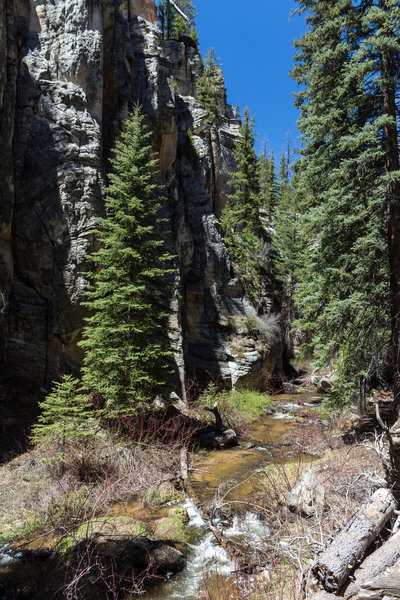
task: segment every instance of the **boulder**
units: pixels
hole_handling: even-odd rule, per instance
[[[197,437],[198,443],[201,448],[214,449],[220,449],[224,448],[238,445],[237,436],[234,430],[230,429],[225,429],[222,433],[218,434],[213,430],[213,431],[200,432]]]
[[[157,539],[183,543],[188,541],[188,535],[185,529],[185,526],[181,518],[177,515],[160,518],[154,524],[154,535]]]
[[[160,506],[167,503],[182,499],[182,494],[176,490],[172,484],[168,481],[164,481],[157,485],[150,488],[147,493],[146,497],[146,501],[148,505],[153,506]]]
[[[325,492],[324,488],[318,481],[314,472],[311,469],[304,474],[287,497],[287,505],[289,509],[298,512],[307,517],[313,516],[322,512],[325,506]]]
[[[324,376],[312,376],[311,381],[312,385],[314,385],[319,393],[328,393],[332,390],[333,386],[333,382],[328,377]]]
[[[154,541],[144,537],[140,537],[128,542],[125,547],[125,551],[133,566],[138,569],[145,569],[149,568],[157,573],[178,572],[182,570],[185,566],[186,562],[184,555],[176,548],[172,542],[158,541]]]
[[[181,523],[188,524],[190,520],[190,518],[188,512],[183,506],[174,506],[169,509],[168,514],[169,517],[177,517],[183,522]]]
[[[99,517],[85,522],[80,525],[74,534],[73,538],[76,542],[80,542],[86,539],[95,539],[99,540],[103,538],[118,537],[134,537],[142,535],[147,532],[147,528],[146,524],[130,517],[124,516],[119,516],[115,517]]]

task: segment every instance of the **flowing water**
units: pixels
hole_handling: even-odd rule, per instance
[[[256,549],[269,535],[268,527],[258,517],[248,499],[255,496],[261,491],[259,472],[272,463],[291,461],[298,457],[288,439],[300,433],[306,438],[310,426],[306,413],[323,398],[303,391],[298,394],[277,396],[277,413],[261,418],[250,426],[250,437],[254,444],[250,447],[241,447],[209,452],[196,458],[190,478],[195,495],[202,507],[209,507],[213,515],[213,523],[222,529],[226,538],[247,543]],[[182,572],[173,576],[168,576],[148,589],[143,597],[147,600],[198,600],[202,595],[204,577],[226,578],[236,568],[227,554],[216,542],[213,535],[208,529],[193,501],[187,497],[179,504],[187,510],[189,521],[187,526],[190,542],[181,548],[186,553],[187,565]],[[141,520],[154,519],[154,514],[148,515],[139,501],[116,506],[111,514],[131,516]],[[0,548],[0,572],[7,567],[9,557],[6,551]],[[169,507],[157,509],[157,517],[166,515]],[[235,509],[227,516],[225,510],[227,506]],[[36,549],[35,543],[25,547]]]
[[[321,401],[321,397],[306,392],[295,395],[282,395],[277,398],[278,411],[273,415],[264,417],[250,427],[250,435],[257,445],[252,448],[236,448],[210,452],[193,465],[195,469],[191,475],[191,484],[198,500],[204,507],[211,502],[216,516],[213,520],[214,524],[223,529],[224,535],[228,539],[244,541],[256,549],[269,535],[268,528],[252,510],[247,499],[257,493],[259,486],[259,477],[257,473],[273,462],[289,462],[296,458],[287,440],[295,430],[301,430],[305,437],[309,426],[306,416],[298,420],[298,414],[304,414],[313,406]],[[194,503],[188,497],[182,505],[188,512],[190,519],[188,530],[191,538],[186,550],[187,558],[186,568],[180,573],[149,588],[144,596],[146,600],[196,600],[201,599],[205,576],[208,580],[214,576],[221,578],[226,577],[236,569],[225,550],[218,546],[213,535],[208,529]],[[224,521],[218,510],[229,499],[229,506],[237,507],[237,513],[228,521]]]

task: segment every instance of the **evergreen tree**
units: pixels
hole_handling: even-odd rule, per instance
[[[299,226],[300,216],[299,205],[301,205],[302,197],[297,175],[290,180],[286,159],[280,163],[285,166],[281,171],[281,177],[279,183],[280,194],[275,213],[275,220],[274,224],[275,234],[272,247],[273,265],[277,280],[281,282],[281,300],[283,319],[285,326],[285,335],[286,347],[289,359],[293,354],[293,339],[294,335],[293,324],[297,315],[295,296],[297,289],[299,272],[301,265],[301,260],[303,249],[303,241]]]
[[[188,18],[189,22],[186,21],[172,6],[168,0],[161,0],[159,3],[157,8],[159,23],[163,39],[179,39],[179,36],[183,34],[190,36],[198,44],[198,36],[196,30],[196,25],[195,21],[197,16],[196,10],[194,4],[189,0],[175,0],[176,5],[179,7]]]
[[[215,49],[210,47],[204,59],[204,70],[197,82],[197,98],[203,105],[207,113],[206,122],[212,127],[218,126],[223,121],[224,99],[224,81],[219,60],[216,55]]]
[[[89,290],[86,305],[90,310],[81,344],[86,351],[83,372],[83,382],[94,394],[100,394],[105,401],[105,414],[110,417],[122,412],[133,412],[148,407],[149,399],[162,390],[170,373],[171,346],[168,338],[169,294],[173,293],[167,281],[173,272],[171,267],[172,255],[167,251],[164,238],[165,220],[160,215],[165,199],[159,195],[159,189],[155,181],[156,160],[150,157],[149,132],[145,131],[141,109],[137,106],[125,124],[125,128],[115,148],[106,200],[107,218],[102,220],[98,236],[102,247],[90,257],[94,263],[94,286]]]
[[[287,153],[281,155],[279,167],[279,173],[278,178],[279,176],[278,194],[280,201],[285,193],[286,189],[289,185],[290,179],[290,159],[291,153],[290,146],[290,142],[288,142]]]
[[[400,53],[399,18],[398,2],[390,0],[345,0],[333,3],[328,0],[298,0],[300,11],[307,13],[308,32],[297,44],[296,66],[293,74],[303,89],[297,95],[296,104],[302,109],[299,124],[303,134],[302,156],[298,164],[300,184],[304,192],[302,226],[306,247],[297,300],[304,314],[300,324],[314,335],[312,346],[322,362],[334,361],[339,368],[340,398],[358,397],[361,405],[369,382],[380,375],[387,359],[390,323],[390,296],[392,300],[392,337],[393,355],[398,357],[398,333],[395,322],[400,310],[395,304],[400,301],[400,202],[396,95],[399,90],[397,77]],[[389,282],[388,255],[390,260],[392,288],[389,296]]]
[[[162,39],[170,39],[172,35],[174,25],[175,17],[175,12],[172,6],[168,0],[161,0],[158,5],[157,10],[159,24],[162,36]]]
[[[175,18],[172,32],[173,38],[178,39],[180,35],[184,34],[190,36],[198,45],[198,35],[196,31],[196,20],[197,14],[194,4],[189,0],[177,0],[176,4],[184,13],[189,19],[189,23],[185,20],[179,15],[176,15]]]
[[[32,429],[32,441],[36,445],[54,441],[61,441],[62,452],[67,441],[82,439],[91,433],[88,424],[91,415],[89,397],[81,392],[79,381],[67,374],[60,382],[56,382],[52,391],[39,405],[41,412],[37,422]]]
[[[230,186],[233,192],[228,196],[227,203],[221,215],[221,225],[223,230],[225,242],[229,253],[239,267],[243,281],[249,286],[248,292],[257,283],[262,246],[261,241],[261,227],[259,215],[260,201],[260,186],[259,165],[255,149],[254,119],[250,117],[248,109],[246,107],[240,131],[240,136],[235,146],[236,171],[231,174]]]
[[[267,210],[271,217],[274,213],[278,198],[278,190],[275,171],[275,161],[274,152],[272,151],[269,157],[267,156],[265,144],[263,150],[259,157],[260,190],[260,208]]]

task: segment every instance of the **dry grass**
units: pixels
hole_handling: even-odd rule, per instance
[[[23,537],[32,531],[41,528],[69,531],[83,521],[105,513],[114,504],[136,496],[143,496],[151,487],[168,478],[170,473],[176,471],[179,460],[179,445],[135,443],[127,444],[109,437],[91,439],[90,446],[73,444],[66,448],[62,463],[58,459],[58,448],[54,446],[50,448],[33,450],[0,467],[0,541]]]
[[[376,489],[382,485],[383,470],[372,440],[333,450],[326,450],[321,458],[306,458],[306,452],[316,445],[323,449],[325,434],[316,427],[310,439],[310,430],[304,442],[298,436],[292,440],[295,449],[301,456],[287,464],[276,462],[258,473],[261,491],[249,499],[245,509],[258,513],[270,530],[270,536],[264,539],[261,549],[250,551],[251,542],[247,543],[249,563],[255,565],[256,574],[248,577],[234,577],[228,582],[214,578],[204,580],[205,597],[210,600],[298,600],[310,584],[309,568],[319,554],[343,527],[362,503],[368,500]],[[287,496],[304,472],[312,468],[320,483],[324,486],[326,503],[325,509],[314,516],[306,518],[289,510],[286,505]],[[222,511],[227,516],[233,511],[228,502]],[[220,496],[227,497],[226,490]]]

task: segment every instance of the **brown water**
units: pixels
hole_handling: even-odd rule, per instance
[[[192,465],[193,469],[190,473],[191,484],[198,500],[204,506],[212,504],[213,508],[232,506],[237,514],[228,526],[225,522],[224,534],[228,537],[241,537],[254,546],[269,535],[268,530],[252,511],[251,499],[255,497],[260,490],[260,482],[259,471],[266,468],[272,462],[288,463],[298,457],[293,451],[289,440],[300,433],[306,438],[312,425],[307,422],[306,412],[323,398],[305,391],[298,394],[284,394],[276,398],[276,414],[263,417],[251,425],[249,433],[253,444],[252,448],[240,447],[218,451],[211,451],[202,455],[197,455]],[[188,497],[179,503],[187,509],[190,519],[188,527],[190,542],[187,546],[187,567],[181,573],[150,588],[144,595],[145,600],[197,600],[202,597],[202,581],[205,575],[209,576],[214,573],[215,577],[227,578],[234,567],[224,550],[216,545],[213,535],[207,529],[197,509]],[[123,515],[147,522],[166,515],[170,507],[158,508],[154,511],[150,511],[139,502],[133,501],[115,506],[111,513],[115,516]],[[39,538],[24,547],[32,550],[45,546],[52,546],[58,541],[50,536],[45,539]],[[1,548],[0,551],[0,574],[5,565],[1,565]]]
[[[289,442],[294,432],[307,436],[312,425],[303,418],[299,420],[297,415],[303,414],[321,401],[323,397],[307,392],[297,394],[285,394],[277,397],[277,412],[273,415],[265,416],[250,426],[250,434],[254,442],[255,448],[234,448],[221,451],[212,451],[197,459],[193,465],[194,469],[191,473],[191,484],[198,500],[203,506],[223,507],[227,504],[234,507],[238,514],[230,525],[225,525],[224,533],[226,537],[241,538],[255,546],[269,535],[268,529],[252,511],[253,506],[250,500],[260,491],[260,480],[259,473],[272,462],[286,463],[298,459]],[[184,504],[188,511],[190,518],[189,528],[192,539],[188,546],[187,565],[183,572],[150,588],[144,596],[145,600],[197,600],[203,597],[203,582],[205,577],[218,579],[218,586],[236,568],[223,550],[217,546],[213,537],[206,527],[193,503],[188,498]]]

